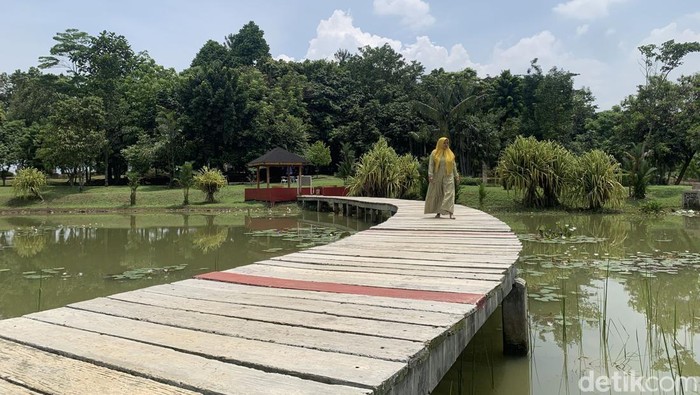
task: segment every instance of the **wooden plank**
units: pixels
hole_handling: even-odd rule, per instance
[[[505,273],[506,269],[489,267],[473,267],[468,264],[461,266],[441,266],[424,264],[426,261],[391,259],[382,260],[373,258],[363,257],[329,256],[324,256],[321,254],[311,254],[295,253],[277,257],[272,257],[268,261],[291,262],[313,264],[328,266],[338,265],[339,266],[351,266],[373,268],[382,268],[396,270],[405,270],[409,271],[418,270],[424,270],[439,274],[444,273],[487,274],[496,275]]]
[[[398,374],[407,366],[405,362],[395,362],[265,342],[194,331],[68,308],[62,308],[34,314],[27,317],[45,322],[136,341],[184,352],[269,372],[284,374],[326,383],[369,388],[378,388]]]
[[[465,260],[461,262],[447,261],[433,261],[415,258],[385,258],[366,256],[358,256],[339,254],[327,254],[316,251],[303,250],[299,252],[288,254],[283,256],[270,258],[270,260],[277,260],[307,262],[352,262],[365,263],[371,265],[389,265],[385,267],[398,267],[403,266],[414,268],[418,267],[433,268],[437,270],[463,270],[467,272],[474,270],[478,272],[485,270],[501,274],[513,266],[495,265],[488,262],[472,260]]]
[[[11,383],[3,380],[0,375],[0,394],[26,395],[40,395],[40,393],[32,391],[26,388]]]
[[[167,284],[147,288],[143,291],[186,298],[209,300],[227,303],[282,308],[320,313],[330,313],[334,315],[396,322],[413,323],[417,322],[435,326],[449,326],[462,319],[462,315],[437,312],[423,311],[354,304],[320,300],[296,299],[290,302],[288,296],[254,294],[243,292],[238,289],[213,289],[209,287],[195,287],[178,284]]]
[[[380,337],[372,335],[364,335],[323,330],[263,322],[197,312],[171,309],[163,307],[147,305],[136,306],[132,303],[106,298],[99,298],[70,305],[74,308],[165,325],[225,335],[289,345],[395,361],[405,361],[421,352],[424,346],[421,342]]]
[[[333,264],[324,264],[301,262],[291,262],[280,260],[268,260],[256,262],[259,265],[278,266],[291,268],[329,271],[336,272],[392,274],[416,276],[420,276],[426,278],[430,278],[434,277],[439,278],[488,280],[499,281],[503,281],[503,274],[498,273],[494,274],[488,273],[452,272],[446,271],[430,270],[421,268],[411,269],[402,269],[380,268],[349,264],[349,263],[342,264],[337,262]]]
[[[347,248],[338,247],[331,245],[330,246],[316,247],[304,250],[305,253],[319,253],[335,255],[356,256],[383,258],[392,258],[415,259],[417,252],[384,249],[384,250]],[[468,261],[474,257],[466,254],[453,254],[436,251],[434,252],[426,252],[420,254],[420,258],[424,260],[457,262]],[[505,267],[510,267],[517,258],[517,254],[513,253],[501,254],[497,257],[489,255],[483,255],[479,257],[484,263],[488,263],[493,262],[493,266]]]
[[[313,279],[313,281],[387,288],[443,292],[449,292],[469,294],[484,294],[499,286],[502,281],[452,279],[448,278],[426,278],[418,276],[365,273],[336,273],[302,269],[267,266],[263,265],[253,264],[229,270],[224,272],[247,274],[258,276],[299,280]]]
[[[131,375],[78,360],[65,357],[13,342],[0,339],[0,394],[34,394],[38,393],[73,394],[83,394],[88,388],[90,393],[99,394],[112,394],[116,395],[148,392],[150,394],[176,394],[187,395],[196,393],[191,391],[164,384],[144,378]],[[36,392],[7,383],[3,379],[36,390]]]
[[[182,284],[189,286],[210,289],[219,289],[259,295],[274,295],[293,299],[292,303],[296,303],[298,299],[330,301],[352,305],[362,305],[395,308],[393,309],[439,312],[447,314],[466,315],[471,314],[475,307],[474,305],[410,299],[404,299],[364,295],[347,295],[335,293],[289,289],[276,289],[265,287],[253,286],[193,279],[172,283],[176,285]]]
[[[287,395],[292,393],[307,394],[331,393],[336,394],[369,394],[370,390],[354,387],[328,384],[275,373],[271,373],[175,351],[170,349],[60,326],[23,318],[0,321],[0,332],[4,338],[11,339],[30,345],[94,363],[98,363],[109,368],[128,372],[197,391],[218,393],[273,394]]]
[[[341,332],[415,341],[426,341],[443,334],[446,328],[419,324],[411,324],[347,317],[343,317],[327,314],[305,312],[286,309],[255,306],[235,305],[219,302],[189,299],[161,294],[155,294],[137,290],[111,296],[110,298],[134,303],[145,304],[178,310],[182,309],[227,317],[232,317],[263,322]]]

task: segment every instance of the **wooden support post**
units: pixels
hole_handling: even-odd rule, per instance
[[[337,215],[339,211],[339,206],[337,202],[334,202],[333,205],[333,211],[335,215]]]
[[[317,212],[320,212],[321,208],[321,203],[323,203],[319,200],[316,200],[316,206]]]
[[[503,337],[503,344],[504,354],[518,356],[527,356],[529,349],[529,342],[528,321],[527,314],[528,310],[527,303],[527,290],[525,280],[516,277],[511,291],[504,299],[502,303]]]

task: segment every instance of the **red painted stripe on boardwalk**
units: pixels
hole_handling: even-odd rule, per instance
[[[355,285],[335,283],[298,280],[249,275],[227,272],[212,272],[195,276],[195,278],[209,280],[265,287],[291,289],[375,296],[435,301],[456,303],[475,304],[480,305],[485,295],[481,294],[416,290]]]

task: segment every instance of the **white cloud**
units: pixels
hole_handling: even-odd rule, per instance
[[[580,74],[574,78],[576,87],[588,86],[598,99],[601,108],[607,108],[616,103],[609,100],[614,91],[609,90],[609,80],[613,74],[609,66],[595,59],[580,58],[565,50],[563,44],[549,31],[543,31],[535,35],[521,39],[515,44],[507,48],[502,48],[500,43],[495,47],[492,56],[491,62],[482,68],[488,75],[496,75],[507,69],[516,74],[522,74],[526,73],[532,59],[537,58],[537,63],[542,69],[543,73],[546,73],[553,67]]]
[[[579,36],[581,36],[585,34],[589,31],[589,26],[588,24],[584,24],[577,27],[576,31],[576,35]]]
[[[311,40],[306,58],[313,59],[326,58],[330,60],[340,47],[355,53],[358,47],[367,45],[377,47],[387,43],[407,60],[415,60],[425,66],[427,72],[441,67],[448,71],[459,71],[468,67],[474,69],[482,77],[488,75],[495,76],[507,69],[516,74],[525,74],[532,59],[538,58],[538,63],[545,74],[554,66],[580,75],[575,77],[575,87],[588,86],[596,97],[601,109],[607,109],[620,102],[619,92],[634,92],[628,88],[622,91],[620,86],[625,86],[624,81],[615,71],[627,69],[613,67],[594,59],[577,57],[564,49],[564,44],[549,31],[543,31],[532,36],[523,38],[511,46],[504,46],[501,42],[495,46],[490,59],[483,63],[474,62],[463,45],[457,44],[448,49],[434,43],[426,36],[418,36],[413,44],[404,44],[399,41],[370,34],[353,25],[352,17],[345,12],[336,10],[329,19],[321,21],[317,29],[317,37]]]
[[[332,59],[337,50],[342,48],[355,53],[357,48],[367,46],[378,47],[388,43],[394,50],[403,55],[405,59],[418,61],[429,71],[433,69],[442,67],[448,71],[458,71],[468,67],[478,69],[478,65],[472,63],[466,50],[461,44],[455,45],[450,49],[432,43],[428,37],[424,36],[417,37],[416,43],[405,45],[399,41],[370,34],[353,25],[352,17],[343,11],[336,10],[328,20],[322,20],[317,28],[317,36],[311,40],[306,58],[311,59],[318,59],[323,58]]]
[[[285,54],[281,54],[274,57],[275,60],[282,60],[288,62],[294,62],[295,60],[296,59]]]
[[[616,34],[616,29],[612,28],[608,28],[605,33],[606,36],[611,36]]]
[[[553,9],[554,12],[566,17],[583,20],[591,20],[607,16],[609,13],[609,8],[612,4],[619,3],[623,3],[629,0],[569,0],[568,2],[557,4]]]
[[[466,50],[461,44],[456,44],[449,50],[446,48],[432,43],[428,37],[421,36],[416,39],[416,44],[407,45],[401,49],[401,53],[406,59],[415,60],[421,63],[428,71],[442,67],[447,71],[460,71],[468,67],[476,69],[480,68],[479,65],[472,63]]]
[[[429,4],[421,0],[373,0],[374,12],[379,15],[393,15],[401,17],[401,23],[413,29],[420,29],[431,25],[435,22],[435,18],[430,13],[430,8]]]
[[[360,28],[353,26],[353,21],[351,16],[346,12],[336,9],[328,20],[321,20],[317,28],[317,35],[310,42],[306,57],[308,59],[322,59],[320,58],[332,59],[337,50],[344,49],[354,53],[360,47],[368,46],[378,47],[388,43],[393,49],[398,51],[401,47],[401,42],[399,41],[363,32]]]
[[[700,32],[696,32],[689,28],[681,29],[676,22],[673,22],[661,28],[653,29],[649,35],[641,41],[640,45],[653,43],[656,44],[660,44],[666,41],[673,39],[677,42],[685,42],[700,41]]]

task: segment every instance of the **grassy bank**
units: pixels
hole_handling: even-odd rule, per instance
[[[173,210],[225,210],[244,211],[266,207],[266,204],[257,202],[244,202],[244,189],[251,185],[228,185],[217,195],[215,203],[204,203],[204,195],[200,190],[190,189],[190,206],[182,207],[183,191],[179,188],[170,189],[164,186],[140,186],[137,191],[137,205],[129,206],[130,189],[126,186],[89,186],[81,194],[76,186],[72,187],[62,182],[52,181],[43,192],[44,202],[33,199],[22,199],[15,197],[11,186],[0,187],[0,214],[23,214],[35,212],[129,212],[133,211],[150,212]],[[498,186],[486,186],[486,196],[482,204],[479,203],[479,186],[462,186],[457,203],[483,210],[490,213],[507,212],[534,211],[519,204],[519,196]],[[653,202],[666,212],[681,208],[682,192],[691,188],[688,186],[650,186],[645,200],[626,199],[618,212],[633,214],[639,213],[641,207]],[[321,175],[313,180],[314,186],[344,185],[342,180],[331,176]]]
[[[519,202],[520,197],[512,191],[507,191],[499,186],[490,186],[485,188],[486,192],[486,196],[481,206],[479,203],[479,186],[462,186],[459,196],[458,203],[492,213],[497,212],[535,211],[532,209],[523,207]],[[644,205],[654,204],[658,204],[659,208],[667,212],[673,210],[681,209],[682,196],[682,192],[692,189],[690,186],[660,185],[653,185],[648,187],[646,199],[641,200],[629,199],[625,199],[622,205],[619,209],[609,211],[613,212],[617,211],[628,214],[634,214],[639,213]]]
[[[179,188],[170,189],[165,186],[140,186],[137,190],[136,206],[130,206],[129,202],[130,190],[128,186],[89,186],[84,188],[83,192],[79,192],[77,186],[70,186],[61,181],[50,181],[42,193],[44,198],[43,202],[37,199],[24,199],[16,197],[10,183],[4,187],[0,187],[0,213],[11,214],[16,213],[85,211],[90,212],[113,211],[143,211],[180,210],[184,209],[193,210],[244,210],[263,207],[266,205],[258,202],[244,202],[244,190],[252,185],[229,185],[225,187],[217,194],[215,203],[204,203],[205,194],[196,189],[191,189],[189,195],[190,205],[186,207],[182,206],[183,198],[183,190]],[[319,176],[313,180],[313,186],[343,185],[343,180],[329,176]],[[279,183],[274,187],[282,187]]]

